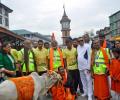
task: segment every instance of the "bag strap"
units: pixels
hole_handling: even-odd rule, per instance
[[[54,54],[53,48],[50,48],[50,52],[49,50],[50,54],[50,70],[54,71],[53,70],[53,54],[54,56],[53,52]]]
[[[105,48],[101,47],[101,50],[104,57],[105,63],[105,64],[109,69],[110,63],[109,62],[109,58],[106,52]]]
[[[107,46],[107,42],[104,38],[103,46],[101,47],[106,48]]]
[[[31,52],[33,56],[34,64],[35,71],[38,72],[37,67],[36,61],[35,58],[35,54],[32,48],[31,51]]]
[[[26,65],[25,62],[25,57],[23,61],[21,68],[22,66],[22,70],[25,63],[26,71],[26,75],[28,75],[29,71],[29,65]],[[23,57],[26,56],[24,54],[25,50],[24,49],[20,51]],[[29,52],[28,57],[30,53],[31,52]]]
[[[60,57],[62,67],[64,67],[63,56],[62,52],[60,48],[56,49],[58,50]]]

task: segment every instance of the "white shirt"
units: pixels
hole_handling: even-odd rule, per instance
[[[90,67],[91,59],[91,42],[83,44],[88,48],[88,67]]]
[[[90,68],[88,65],[88,64],[89,63],[87,58],[86,60],[84,56],[87,51],[87,54],[89,54],[88,51],[89,49],[87,45],[86,47],[85,43],[83,46],[78,45],[77,49],[78,57],[78,66],[79,70],[91,69]],[[88,55],[88,57],[89,57],[89,56]]]

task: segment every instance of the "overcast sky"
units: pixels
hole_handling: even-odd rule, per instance
[[[109,26],[109,16],[119,10],[120,10],[120,0],[2,0],[2,4],[3,3],[12,9],[13,9],[13,13],[10,14],[10,28],[11,30],[20,29],[25,29],[29,30],[33,32],[39,32],[43,34],[52,34],[52,32],[54,32],[57,40],[59,40],[60,43],[61,41],[61,31],[60,19],[62,18],[63,12],[63,4],[65,4],[66,12],[68,16],[71,20],[71,36],[73,37],[77,37],[81,35],[86,31],[93,29],[95,33],[95,31],[105,27],[105,26]]]

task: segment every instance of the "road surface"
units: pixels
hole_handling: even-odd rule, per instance
[[[87,97],[83,97],[79,96],[76,100],[87,100]],[[39,100],[52,100],[52,98],[50,97],[43,97]],[[113,92],[111,92],[112,97],[111,100],[115,100],[115,96]],[[95,100],[94,98],[93,100]]]
[[[87,100],[87,97],[83,97],[79,96],[76,100]],[[50,97],[44,97],[39,100],[52,100],[52,98]],[[114,92],[113,94],[112,92],[112,96],[111,100],[115,100]],[[93,100],[95,100],[94,98]]]

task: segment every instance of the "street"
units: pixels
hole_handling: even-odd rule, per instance
[[[42,97],[38,100],[52,100],[52,98],[50,97]],[[79,96],[76,100],[87,100],[87,97],[83,97]],[[112,97],[111,100],[115,100],[115,97],[114,92],[111,92]],[[95,100],[94,98],[93,100]]]

